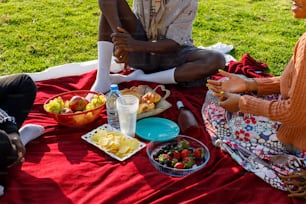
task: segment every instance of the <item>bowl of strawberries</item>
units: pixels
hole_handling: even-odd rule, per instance
[[[188,175],[205,167],[208,162],[210,158],[210,154],[207,146],[200,141],[196,139],[189,136],[182,135],[178,135],[175,139],[169,141],[163,142],[150,142],[147,146],[147,154],[151,163],[156,169],[165,174],[170,176],[177,177],[182,177]]]

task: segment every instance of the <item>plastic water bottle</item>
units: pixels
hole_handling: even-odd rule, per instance
[[[121,92],[120,92],[117,84],[112,84],[110,87],[110,92],[108,93],[106,102],[107,116],[108,124],[114,128],[118,129],[119,130],[120,128],[118,112],[116,106],[116,99],[121,96]]]
[[[180,128],[182,134],[189,136],[191,136],[195,138],[199,138],[200,136],[200,128],[198,123],[195,117],[191,111],[185,107],[182,101],[177,101],[177,106],[179,110],[178,119],[178,124]]]

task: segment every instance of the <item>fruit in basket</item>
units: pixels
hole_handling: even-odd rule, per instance
[[[61,97],[57,97],[49,101],[49,103],[45,104],[44,107],[46,111],[57,114],[61,112],[61,111],[64,107],[65,106],[64,103],[63,99]]]
[[[69,101],[69,108],[74,112],[79,111],[81,111],[85,110],[87,104],[89,103],[87,99],[86,98],[81,96],[76,95],[72,97]]]
[[[66,98],[65,100],[60,96],[53,99],[48,102],[48,103],[44,104],[44,109],[48,112],[58,114],[80,113],[84,111],[92,110],[105,104],[105,96],[103,95],[94,94],[91,101],[89,101],[84,97],[79,95],[75,95],[70,98]]]
[[[63,100],[60,96],[53,99],[48,102],[48,103],[44,104],[44,107],[47,112],[58,114],[80,113],[84,111],[92,110],[105,104],[105,97],[104,95],[100,95],[94,94],[91,101],[89,101],[84,97],[77,95],[72,96],[70,99]]]
[[[96,108],[104,104],[105,104],[106,100],[105,96],[101,95],[94,95],[91,101],[86,105],[85,110],[91,110]]]
[[[70,108],[64,107],[60,112],[60,114],[69,114],[74,112],[70,109]]]
[[[47,99],[43,106],[48,115],[49,115],[60,124],[69,127],[78,127],[86,125],[91,123],[97,119],[102,111],[104,107],[105,101],[105,95],[96,92],[85,90],[77,90],[73,91],[64,92]],[[82,108],[73,108],[71,102],[77,99],[81,102],[82,100],[86,104],[91,103],[92,107],[93,108],[87,109],[86,108],[87,105]],[[87,100],[88,96],[92,99],[96,98],[100,100],[94,100],[94,102],[91,100]]]

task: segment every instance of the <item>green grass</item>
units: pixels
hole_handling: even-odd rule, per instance
[[[92,60],[97,58],[96,46],[99,16],[100,12],[98,7],[97,0],[15,0],[0,0],[0,75],[24,72],[34,72],[41,71],[49,67],[72,62]],[[234,50],[230,53],[239,61],[244,53],[248,53],[257,60],[268,64],[272,73],[279,76],[292,54],[294,45],[300,36],[304,33],[305,21],[294,19],[290,10],[292,1],[285,0],[199,0],[199,11],[194,26],[193,33],[195,44],[206,46],[219,42],[234,45]]]

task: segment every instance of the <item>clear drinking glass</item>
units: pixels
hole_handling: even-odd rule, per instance
[[[130,95],[123,95],[116,99],[116,104],[119,117],[120,126],[120,130],[122,133],[127,135],[133,137],[135,136],[136,124],[137,116],[137,112],[139,104],[139,100],[136,96]]]

